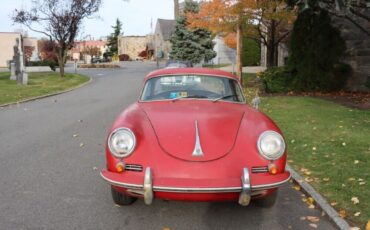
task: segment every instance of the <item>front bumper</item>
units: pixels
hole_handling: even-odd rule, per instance
[[[266,183],[262,183],[258,180],[259,182],[252,184],[250,174],[248,168],[243,168],[240,179],[230,179],[226,180],[210,179],[187,179],[153,178],[152,168],[148,167],[145,170],[144,177],[139,175],[137,176],[123,177],[123,174],[116,173],[105,170],[101,171],[102,178],[110,184],[114,186],[122,188],[131,193],[142,195],[146,204],[151,204],[154,198],[154,193],[167,193],[188,194],[190,193],[195,194],[222,194],[239,193],[239,204],[244,206],[248,205],[253,195],[260,194],[260,191],[274,189],[289,181],[291,176],[288,171],[278,175],[270,176],[271,179]],[[180,186],[167,186],[170,184],[176,184]],[[155,180],[156,184],[153,184],[153,180]],[[197,188],[192,186],[197,185]]]

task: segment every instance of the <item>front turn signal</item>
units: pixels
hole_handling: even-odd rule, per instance
[[[277,168],[275,164],[272,163],[268,165],[268,169],[270,174],[275,175],[277,174]]]
[[[116,164],[116,168],[117,172],[122,173],[125,169],[123,162],[119,162]]]

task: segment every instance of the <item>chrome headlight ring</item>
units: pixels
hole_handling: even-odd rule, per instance
[[[108,147],[113,156],[114,156],[118,158],[124,158],[129,156],[134,150],[136,146],[136,138],[133,132],[128,128],[118,128],[113,131],[110,135],[108,139]]]
[[[279,133],[274,131],[268,130],[269,131],[264,131],[259,137],[257,143],[258,150],[261,156],[268,160],[276,160],[280,158],[284,153],[286,147],[284,139]]]

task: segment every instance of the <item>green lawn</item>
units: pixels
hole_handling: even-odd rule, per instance
[[[318,191],[339,211],[344,210],[347,215],[346,219],[362,228],[370,218],[370,111],[350,108],[325,100],[309,97],[275,96],[262,98],[261,110],[271,117],[281,128],[285,136],[288,148],[288,162]],[[252,75],[245,75],[246,94],[250,101],[256,89]],[[360,203],[354,204],[356,197]]]
[[[16,102],[35,97],[49,94],[63,91],[64,90],[75,87],[89,80],[88,77],[77,74],[66,74],[64,78],[60,78],[59,73],[29,73],[29,81],[27,86],[18,85],[15,81],[9,80],[10,76],[9,72],[2,73],[0,73],[0,105],[7,104],[7,103]]]

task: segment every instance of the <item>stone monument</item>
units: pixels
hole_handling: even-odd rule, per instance
[[[20,43],[19,39],[17,37],[16,42],[16,43],[13,47],[14,54],[13,58],[14,68],[15,79],[16,79],[18,84],[27,85],[28,81],[28,74],[26,73],[25,72],[23,54],[22,49],[19,49]],[[12,73],[11,80],[13,75]]]

